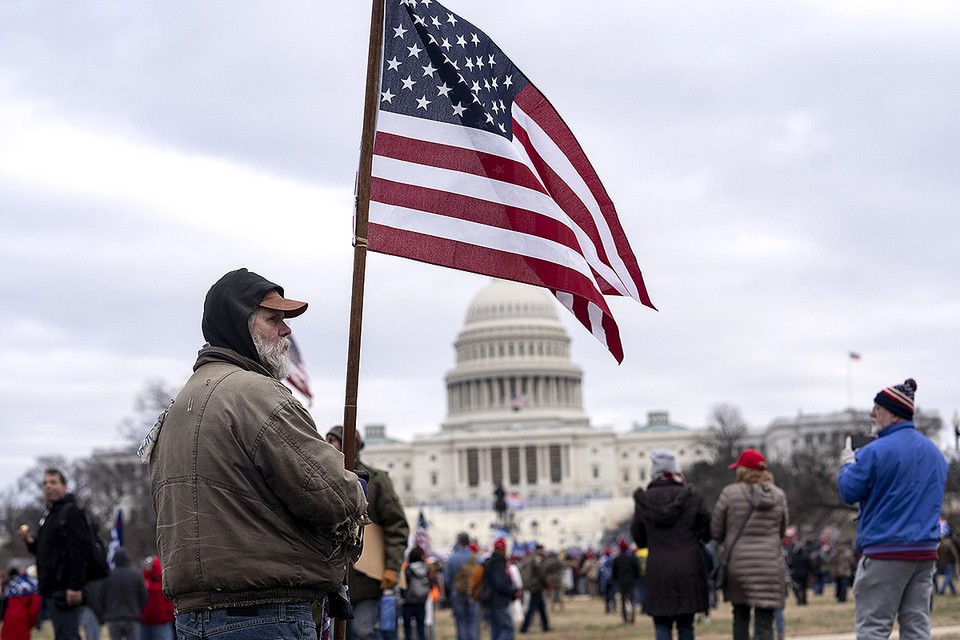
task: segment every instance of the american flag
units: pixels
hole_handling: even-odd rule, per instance
[[[289,357],[289,368],[287,380],[290,384],[308,399],[308,403],[312,405],[312,392],[310,388],[310,380],[301,354],[292,336],[289,336],[290,344],[288,353]]]
[[[861,355],[859,352],[851,351],[849,353],[849,359],[857,361],[861,360]]]
[[[419,513],[417,524],[412,536],[411,547],[418,546],[423,550],[425,556],[429,555],[431,550],[431,537],[429,531],[429,525],[422,510]]]
[[[116,507],[112,526],[110,532],[110,540],[108,544],[107,555],[107,563],[111,569],[115,567],[115,557],[117,552],[124,547],[124,535],[122,507]]]
[[[576,139],[547,100],[483,32],[433,0],[386,0],[380,90],[371,184],[368,238],[369,250],[549,288],[565,307],[610,350],[619,363],[623,357],[619,332],[604,295],[627,295],[652,308],[638,265],[608,195]]]

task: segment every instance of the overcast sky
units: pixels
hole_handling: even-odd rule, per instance
[[[558,1],[508,0],[449,0],[446,5],[487,32],[552,102],[578,137],[614,200],[658,312],[620,298],[610,302],[623,337],[625,360],[621,367],[572,317],[562,316],[573,341],[572,358],[584,368],[584,403],[595,424],[625,431],[653,410],[668,410],[673,422],[701,428],[715,403],[732,403],[756,430],[778,417],[843,410],[848,404],[848,366],[856,408],[868,409],[879,388],[916,377],[918,405],[950,422],[960,403],[960,118],[960,13],[951,2],[799,2]],[[40,454],[82,455],[120,442],[117,425],[133,412],[134,399],[149,378],[179,386],[187,377],[199,346],[202,297],[219,275],[242,265],[260,273],[312,307],[292,324],[318,396],[311,409],[321,428],[342,421],[350,289],[352,192],[358,153],[370,6],[363,2],[145,0],[140,2],[9,0],[0,4],[0,292],[6,307],[0,318],[0,488],[21,475]],[[446,415],[444,375],[453,365],[453,345],[470,301],[488,279],[378,254],[368,259],[358,423],[384,423],[394,438],[434,432]]]

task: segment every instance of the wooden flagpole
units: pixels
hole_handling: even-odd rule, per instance
[[[346,468],[351,470],[355,468],[357,407],[362,327],[363,297],[364,292],[370,188],[376,117],[379,99],[379,89],[384,11],[384,0],[373,0],[370,26],[363,123],[355,205],[354,256],[350,322],[349,326],[342,448]],[[334,630],[335,640],[346,640],[346,621],[337,619]]]

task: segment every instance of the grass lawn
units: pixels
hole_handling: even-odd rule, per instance
[[[585,596],[565,598],[563,610],[549,611],[553,633],[543,634],[535,622],[527,635],[516,634],[518,639],[540,637],[551,640],[579,640],[601,638],[605,640],[637,640],[653,638],[652,620],[644,615],[638,615],[635,624],[622,624],[619,614],[605,614],[602,600]],[[808,606],[800,607],[789,601],[785,610],[786,638],[853,632],[853,602],[837,603],[831,592],[818,597],[810,594]],[[709,621],[701,621],[694,627],[697,640],[729,640],[731,636],[731,609],[729,604],[721,603],[712,613]],[[934,627],[955,626],[960,625],[960,597],[936,596],[932,615]],[[434,640],[455,640],[451,610],[438,610]],[[46,622],[41,630],[31,636],[39,640],[52,640],[52,627]],[[960,633],[937,637],[960,640]],[[489,638],[489,632],[484,628],[481,638]],[[104,626],[102,638],[108,640],[109,636]]]
[[[542,637],[551,640],[578,640],[600,638],[607,640],[637,640],[653,638],[652,618],[638,614],[635,624],[623,624],[619,614],[605,614],[602,600],[584,595],[566,599],[563,611],[549,611],[553,632],[548,634],[540,633],[537,618],[527,635],[516,634],[518,639]],[[799,607],[789,600],[785,610],[786,638],[792,637],[853,632],[853,602],[837,603],[831,592],[818,597],[810,593],[808,606]],[[710,621],[700,621],[695,627],[695,635],[698,640],[728,640],[732,637],[730,604],[721,602],[711,613]],[[936,596],[932,617],[934,626],[960,626],[960,597]],[[455,640],[451,611],[438,611],[435,640]],[[948,636],[939,636],[960,639],[959,634]],[[488,632],[484,632],[481,638],[489,638]]]

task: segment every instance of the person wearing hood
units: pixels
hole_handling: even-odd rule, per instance
[[[404,634],[404,640],[427,640],[425,625],[426,609],[426,602],[430,595],[433,579],[429,568],[424,561],[424,553],[422,548],[414,545],[409,554],[407,566],[403,570],[405,587],[401,590],[402,602],[402,614]],[[412,631],[416,628],[416,634]]]
[[[147,593],[147,601],[140,615],[141,640],[173,640],[174,607],[172,601],[166,597],[162,590],[162,571],[159,556],[148,557],[147,566],[142,573]]]
[[[284,289],[247,269],[228,272],[209,289],[204,302],[201,329],[207,344],[200,350],[192,376],[161,416],[142,444],[139,457],[150,464],[150,480],[157,521],[157,546],[163,568],[165,592],[174,600],[178,635],[199,639],[213,637],[224,640],[253,637],[289,637],[292,628],[301,630],[303,638],[317,638],[310,604],[339,594],[348,558],[355,560],[358,528],[366,521],[367,502],[358,476],[345,468],[343,455],[324,441],[310,415],[282,382],[287,376],[290,329],[286,322],[306,311],[307,303],[284,297]]]
[[[0,625],[0,640],[30,640],[32,630],[37,624],[39,619],[41,606],[41,598],[36,580],[26,571],[22,573],[18,572],[5,586],[2,595],[6,603],[3,608],[2,625]]]
[[[675,624],[679,640],[692,640],[694,636],[694,615],[709,609],[706,562],[700,546],[710,538],[710,517],[702,498],[686,480],[677,463],[674,453],[666,448],[651,452],[650,481],[646,490],[638,489],[634,494],[635,510],[630,530],[637,545],[648,549],[645,579],[646,592],[643,604],[643,611],[654,619],[655,640],[670,640]]]
[[[131,566],[125,551],[121,548],[117,550],[114,556],[114,567],[104,581],[102,595],[102,604],[103,618],[106,622],[111,640],[140,640],[140,615],[147,601],[147,593],[141,572]]]
[[[753,449],[746,449],[729,468],[735,470],[735,482],[724,487],[715,504],[711,518],[711,535],[720,543],[727,572],[724,599],[733,605],[733,640],[773,640],[775,610],[784,608],[786,592],[785,570],[782,558],[782,540],[786,531],[789,514],[785,493],[775,485],[763,454]],[[750,633],[751,611],[754,618],[754,634]]]

